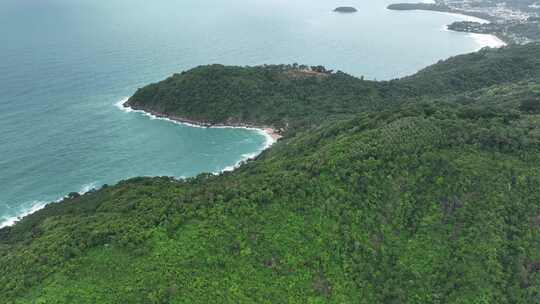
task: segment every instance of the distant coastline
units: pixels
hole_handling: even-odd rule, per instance
[[[407,11],[416,10],[431,11],[447,13],[451,13],[458,14],[481,19],[486,20],[493,23],[496,19],[486,14],[454,9],[450,7],[444,5],[440,5],[433,2],[421,2],[419,3],[397,3],[388,5],[387,9],[391,10],[400,11]]]
[[[462,10],[457,10],[444,5],[437,4],[433,1],[427,2],[413,3],[401,3],[391,4],[387,6],[387,10],[400,11],[427,11],[441,13],[451,15],[458,16],[461,18],[466,17],[469,19],[461,21],[467,21],[481,23],[491,23],[496,21],[496,19],[486,14],[470,12]],[[494,33],[477,33],[466,31],[456,31],[448,28],[451,25],[446,25],[444,30],[469,34],[482,44],[486,44],[487,46],[496,48],[506,46],[509,42],[503,37]],[[479,38],[483,36],[490,36],[492,39]]]

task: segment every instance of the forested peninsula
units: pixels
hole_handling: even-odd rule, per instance
[[[444,60],[411,76],[389,81],[370,81],[318,67],[278,65],[252,67],[204,66],[174,75],[161,82],[142,87],[126,102],[129,107],[210,124],[247,124],[281,129],[284,136],[274,146],[232,172],[178,180],[168,177],[134,178],[53,204],[0,231],[0,294],[2,303],[458,303],[536,303],[540,302],[540,101],[540,43],[482,50]]]

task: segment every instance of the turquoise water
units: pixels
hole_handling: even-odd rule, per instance
[[[153,120],[139,113],[126,113],[114,105],[145,84],[157,81],[173,73],[202,64],[217,63],[240,65],[252,65],[268,63],[293,63],[318,64],[368,78],[386,79],[406,75],[445,57],[478,49],[480,45],[471,36],[444,31],[442,27],[457,18],[441,14],[418,12],[401,13],[384,10],[389,1],[373,0],[345,1],[359,8],[360,13],[349,15],[334,14],[330,11],[344,2],[331,0],[160,0],[1,0],[0,5],[0,227],[17,216],[73,191],[83,191],[134,176],[192,176],[202,172],[217,172],[262,149],[267,139],[258,132],[239,129],[206,129],[183,126],[160,120]]]

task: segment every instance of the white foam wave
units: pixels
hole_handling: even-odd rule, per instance
[[[267,131],[261,129],[253,128],[249,128],[256,131],[265,137],[265,141],[263,145],[258,151],[251,153],[242,154],[240,160],[237,161],[234,165],[228,166],[223,169],[222,170],[217,172],[213,172],[213,174],[217,175],[224,172],[228,172],[233,171],[239,167],[248,160],[253,159],[263,152],[265,150],[272,146],[276,141]]]
[[[207,128],[204,126],[198,125],[185,122],[181,122],[164,117],[160,117],[153,114],[145,111],[143,110],[136,110],[128,106],[123,105],[128,101],[129,97],[126,97],[115,103],[114,106],[126,113],[137,113],[147,117],[152,120],[161,120],[173,123],[175,124],[188,126],[192,127],[203,128]],[[214,127],[217,128],[219,127]]]
[[[10,216],[3,216],[0,220],[0,229],[5,227],[12,226],[26,216],[27,216],[42,209],[48,205],[48,202],[40,201],[32,201],[29,207],[23,210],[16,215]],[[83,185],[81,189],[78,193],[82,195],[94,189],[97,182],[93,182],[88,184]],[[56,203],[61,201],[67,197],[67,195],[54,200]]]
[[[120,100],[114,104],[117,108],[125,112],[132,112],[133,110],[133,109],[129,107],[125,107],[124,104],[128,101],[129,97],[127,97]]]
[[[95,189],[96,187],[96,182],[94,182],[87,184],[83,185],[81,189],[78,193],[81,195],[82,195],[90,191]]]
[[[17,222],[24,217],[44,208],[47,204],[46,202],[36,201],[35,201],[31,203],[31,207],[21,212],[19,215],[15,216],[4,216],[1,221],[0,224],[0,229],[6,227],[14,225]]]
[[[268,133],[270,132],[263,129],[251,127],[237,126],[212,126],[208,127],[179,121],[164,117],[160,117],[148,112],[141,110],[136,110],[129,107],[125,107],[124,104],[129,98],[123,98],[114,105],[119,108],[123,111],[128,113],[132,112],[141,114],[153,120],[161,120],[169,122],[180,125],[199,128],[210,128],[233,129],[242,129],[254,131],[265,137],[265,141],[262,147],[257,150],[256,152],[242,155],[241,159],[237,161],[234,165],[227,166],[220,171],[213,172],[213,174],[217,175],[224,172],[232,171],[239,167],[246,161],[254,158],[267,149],[273,145],[277,141]]]

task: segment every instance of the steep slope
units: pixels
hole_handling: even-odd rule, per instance
[[[267,152],[233,172],[215,176],[205,174],[181,182],[168,178],[137,178],[50,206],[26,218],[13,227],[0,230],[0,292],[5,303],[275,303],[535,303],[540,301],[540,148],[540,82],[534,77],[489,81],[470,90],[458,90],[452,95],[430,94],[413,98],[405,93],[402,100],[384,100],[380,88],[403,89],[415,77],[421,82],[424,76],[413,76],[407,79],[384,83],[368,83],[385,107],[357,107],[358,112],[342,115],[314,116],[308,119],[312,128],[297,127]],[[207,110],[219,106],[218,98],[208,109],[200,99],[198,118],[209,122],[214,112]],[[268,124],[286,121],[259,111]],[[179,116],[184,113],[175,100],[170,106]],[[454,75],[437,66],[430,69],[446,75]],[[251,94],[239,88],[236,95]],[[511,57],[514,48],[504,50]],[[319,100],[333,104],[333,98]],[[243,100],[233,94],[230,100]],[[260,105],[255,102],[249,105],[259,109]],[[364,104],[361,95],[356,104]]]

